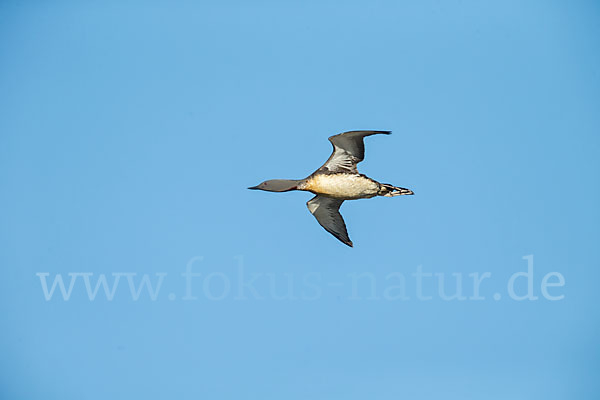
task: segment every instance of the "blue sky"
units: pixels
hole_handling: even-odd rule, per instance
[[[0,7],[0,262],[3,271],[0,295],[0,392],[3,398],[86,399],[172,398],[333,399],[396,398],[445,399],[596,399],[599,394],[599,249],[600,7],[592,1],[244,2],[33,2],[3,2]],[[304,178],[321,165],[332,151],[327,136],[353,129],[393,130],[393,135],[369,137],[360,171],[378,180],[415,190],[415,196],[345,202],[341,210],[356,248],[348,248],[324,231],[305,208],[311,194],[254,192],[245,189],[269,178]],[[507,285],[514,273],[527,272],[529,255],[533,255],[532,274],[516,278],[514,291],[523,297],[529,280],[536,300],[514,300]],[[101,288],[92,301],[86,291],[85,278],[94,286],[102,273],[116,290],[110,301]],[[71,272],[73,291],[64,299],[57,286],[47,301],[42,284],[61,276],[68,289]],[[154,301],[144,287],[135,301],[128,285],[138,288],[145,274],[156,290]],[[465,300],[445,300],[439,293],[440,280],[447,295],[454,292],[459,276]],[[473,299],[472,274],[490,274],[480,285],[480,300]],[[548,294],[561,300],[549,300],[541,292],[545,275]],[[417,273],[438,274],[423,277],[420,298]]]

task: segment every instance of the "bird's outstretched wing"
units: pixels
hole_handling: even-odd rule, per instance
[[[391,131],[350,131],[329,137],[329,141],[333,144],[333,152],[329,158],[325,163],[318,171],[327,173],[328,172],[336,173],[341,172],[345,172],[358,173],[356,165],[364,159],[364,148],[363,137],[379,134],[391,134]]]
[[[348,235],[344,220],[339,212],[339,209],[344,200],[341,200],[329,197],[317,195],[307,202],[307,206],[309,210],[315,217],[321,226],[339,240],[348,246],[353,247],[353,244]]]

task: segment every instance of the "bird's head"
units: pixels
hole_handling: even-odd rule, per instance
[[[256,186],[250,187],[247,189],[256,190],[261,190],[275,192],[284,192],[292,190],[296,190],[298,185],[298,181],[294,180],[288,180],[277,179],[273,180],[268,180],[263,182]]]

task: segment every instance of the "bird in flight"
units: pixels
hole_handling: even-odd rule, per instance
[[[380,183],[358,172],[357,166],[364,158],[364,144],[363,139],[368,136],[379,134],[391,134],[391,131],[350,131],[329,137],[329,141],[333,144],[333,152],[327,161],[316,171],[305,179],[295,180],[288,180],[278,179],[265,181],[247,189],[275,192],[284,192],[294,190],[308,191],[317,195],[307,202],[307,207],[323,228],[343,243],[351,247],[354,246],[348,235],[345,223],[339,211],[341,204],[346,200],[370,198],[377,196],[392,197],[402,195],[414,195],[413,191],[408,189]]]

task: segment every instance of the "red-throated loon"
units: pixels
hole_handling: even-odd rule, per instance
[[[349,131],[330,137],[329,141],[333,144],[333,152],[325,164],[307,178],[299,180],[269,180],[248,189],[276,192],[284,192],[292,190],[309,191],[317,195],[307,202],[307,207],[322,227],[346,245],[353,247],[353,243],[349,238],[345,224],[339,209],[344,200],[350,200],[368,198],[379,196],[391,197],[401,195],[414,195],[413,191],[408,189],[380,183],[358,172],[356,165],[364,159],[364,137],[379,134],[391,134],[391,131]]]

